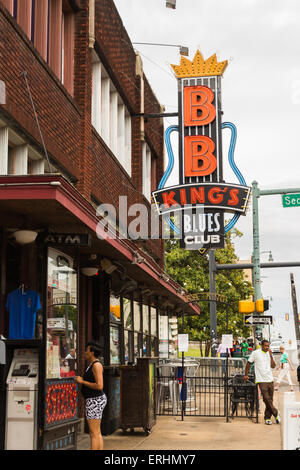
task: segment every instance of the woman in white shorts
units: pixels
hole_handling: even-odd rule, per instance
[[[293,385],[290,374],[290,370],[294,370],[291,363],[290,358],[289,360],[288,355],[285,351],[285,350],[284,346],[280,346],[280,351],[281,355],[280,360],[280,371],[277,380],[275,388],[276,392],[277,391],[282,380],[286,375],[288,382],[290,386],[290,391],[294,391],[293,386]]]
[[[103,391],[103,368],[98,358],[100,354],[100,349],[97,343],[89,342],[87,345],[85,355],[88,362],[88,366],[83,377],[77,376],[76,379],[77,383],[82,384],[82,387],[81,391],[85,399],[85,409],[87,422],[89,427],[89,431],[91,440],[91,450],[103,450],[103,439],[101,433],[101,423],[103,411],[107,402],[107,398]]]

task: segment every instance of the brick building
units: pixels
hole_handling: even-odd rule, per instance
[[[163,240],[132,240],[122,237],[121,219],[124,214],[119,209],[119,196],[126,196],[128,207],[141,202],[150,210],[151,191],[155,189],[163,174],[163,122],[161,118],[144,120],[143,113],[162,113],[162,109],[143,72],[142,61],[135,51],[112,0],[0,0],[0,83],[5,89],[0,106],[0,242],[1,261],[0,282],[0,334],[5,337],[6,359],[1,371],[0,390],[0,426],[4,437],[7,426],[5,381],[15,349],[37,350],[39,354],[39,368],[37,426],[39,430],[34,446],[38,448],[70,448],[76,444],[76,424],[83,416],[83,404],[74,387],[74,368],[83,373],[85,343],[93,338],[103,346],[105,373],[105,388],[108,398],[103,424],[105,434],[114,431],[119,425],[119,369],[120,364],[135,363],[139,356],[159,356],[159,316],[176,315],[185,299],[182,289],[164,273]],[[7,303],[9,293],[17,295],[21,289],[23,296],[33,291],[39,296],[42,308],[31,313],[36,320],[31,337],[16,329],[14,312]],[[98,206],[104,202],[116,208],[117,223],[109,228],[117,233],[115,238],[109,238],[99,224]],[[65,358],[72,348],[76,350],[76,362],[68,362]],[[32,231],[34,240],[24,240],[22,231]],[[186,305],[186,312],[192,314],[199,313],[195,306]],[[70,410],[70,394],[78,404]],[[1,447],[6,446],[3,436]]]

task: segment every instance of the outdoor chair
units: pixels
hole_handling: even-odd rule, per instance
[[[158,380],[157,385],[158,389],[157,398],[157,414],[160,414],[160,408],[162,403],[164,410],[172,405],[173,414],[177,414],[177,407],[175,408],[176,403],[174,389],[175,374],[174,367],[166,364],[164,364],[158,368]]]

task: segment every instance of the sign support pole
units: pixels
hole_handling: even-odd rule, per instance
[[[210,303],[210,326],[211,348],[211,356],[214,357],[216,356],[217,344],[217,307],[216,300],[212,300]],[[215,252],[212,248],[209,252],[209,271],[210,293],[214,296],[216,293],[216,281],[215,279],[216,275],[216,271]]]
[[[184,381],[184,351],[182,351],[182,389],[181,394],[182,392],[181,409],[181,416],[183,422],[184,420],[185,404],[186,392],[187,392],[185,388]],[[183,302],[182,309],[182,332],[184,335],[184,319],[185,309],[185,305]]]

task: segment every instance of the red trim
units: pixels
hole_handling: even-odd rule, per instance
[[[57,202],[81,221],[90,229],[96,233],[98,222],[96,211],[86,199],[69,183],[61,176],[57,175],[35,175],[33,176],[14,176],[10,177],[4,176],[0,176],[0,200],[52,200]],[[160,278],[158,271],[155,267],[151,268],[151,262],[147,263],[144,262],[139,264],[140,268],[158,282],[166,289],[175,295],[179,301],[185,302],[185,297],[177,292],[175,286],[171,286],[174,281],[167,282]],[[131,250],[125,246],[125,242],[118,239],[105,239],[106,242],[118,251],[129,260],[133,261],[134,256]],[[190,305],[197,315],[201,312],[198,307]],[[98,228],[98,232],[104,235],[104,231]],[[137,248],[132,247],[132,250],[139,251]]]

